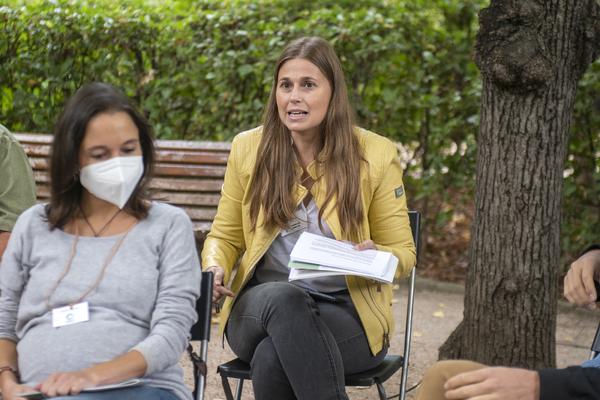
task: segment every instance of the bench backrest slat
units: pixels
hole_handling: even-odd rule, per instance
[[[205,150],[190,152],[192,151],[183,151],[158,149],[157,154],[157,162],[178,164],[219,165],[226,165],[228,154],[229,153],[220,151],[216,152],[212,152]],[[29,157],[48,158],[50,151],[50,145],[44,145],[24,143],[22,146]]]
[[[226,167],[227,160],[231,146],[229,142],[201,142],[174,140],[156,140],[157,158],[154,177],[149,185],[153,198],[178,206],[185,210],[193,222],[197,238],[202,239],[209,229],[216,212]],[[37,188],[38,201],[47,201],[49,196],[48,158],[50,153],[52,139],[52,135],[42,134],[19,133],[15,135],[23,147],[28,156],[33,169]]]

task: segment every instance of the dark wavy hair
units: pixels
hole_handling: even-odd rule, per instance
[[[128,212],[137,218],[142,219],[147,216],[149,207],[147,185],[152,175],[155,156],[152,127],[145,118],[133,105],[123,93],[111,85],[103,83],[91,83],[82,87],[70,98],[55,126],[50,159],[50,202],[46,208],[47,218],[52,228],[62,228],[72,219],[76,216],[79,210],[83,188],[79,180],[79,157],[80,149],[89,121],[98,114],[102,113],[125,112],[131,117],[138,130],[143,159],[144,169],[143,175],[124,208]]]

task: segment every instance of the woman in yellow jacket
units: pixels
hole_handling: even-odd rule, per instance
[[[227,296],[221,314],[221,326],[233,351],[251,366],[253,387],[256,399],[347,399],[343,374],[359,372],[376,366],[386,354],[393,325],[391,309],[392,286],[354,276],[340,276],[288,282],[289,254],[300,234],[306,231],[332,238],[355,242],[358,249],[376,249],[393,252],[399,258],[398,275],[407,273],[415,262],[415,250],[410,230],[400,164],[394,144],[381,136],[354,126],[340,62],[329,42],[317,37],[296,39],[285,48],[276,65],[273,84],[262,127],[239,134],[233,141],[218,211],[202,252],[203,266],[215,273],[214,301]],[[226,285],[237,264],[237,270],[230,289]]]

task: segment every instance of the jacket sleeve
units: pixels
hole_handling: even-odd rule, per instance
[[[375,243],[378,250],[393,252],[399,261],[396,273],[396,278],[406,275],[415,264],[416,260],[416,253],[411,231],[407,210],[407,204],[402,177],[403,172],[395,146],[390,143],[390,156],[387,163],[381,169],[381,179],[375,189],[368,213],[369,224],[371,233],[371,238]]]
[[[12,231],[18,216],[25,210],[35,204],[36,197],[35,186],[33,175],[27,156],[16,140],[6,132],[4,127],[0,124],[0,171],[3,171],[0,175],[0,231]]]
[[[540,381],[540,400],[561,400],[565,399],[590,400],[596,400],[600,399],[600,368],[586,368],[576,366],[563,369],[544,369],[539,371]]]
[[[238,135],[233,141],[228,161],[217,212],[210,231],[205,241],[202,252],[202,263],[203,269],[216,265],[222,267],[225,272],[224,283],[229,281],[231,272],[241,253],[245,250],[245,246],[242,219],[242,201],[244,194],[244,188],[241,181],[239,165],[240,161],[240,143]]]

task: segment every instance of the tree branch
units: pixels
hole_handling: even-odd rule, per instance
[[[537,0],[512,1],[508,0],[492,0],[491,6],[482,10],[479,15],[480,27],[475,48],[475,61],[484,76],[500,87],[511,91],[525,93],[534,91],[545,86],[552,77],[553,73],[552,65],[544,48],[544,41],[539,37],[540,27],[543,23],[543,5]]]
[[[584,54],[588,57],[583,64],[585,69],[590,64],[600,57],[600,2],[597,0],[590,0],[589,9],[585,23],[585,49]]]

